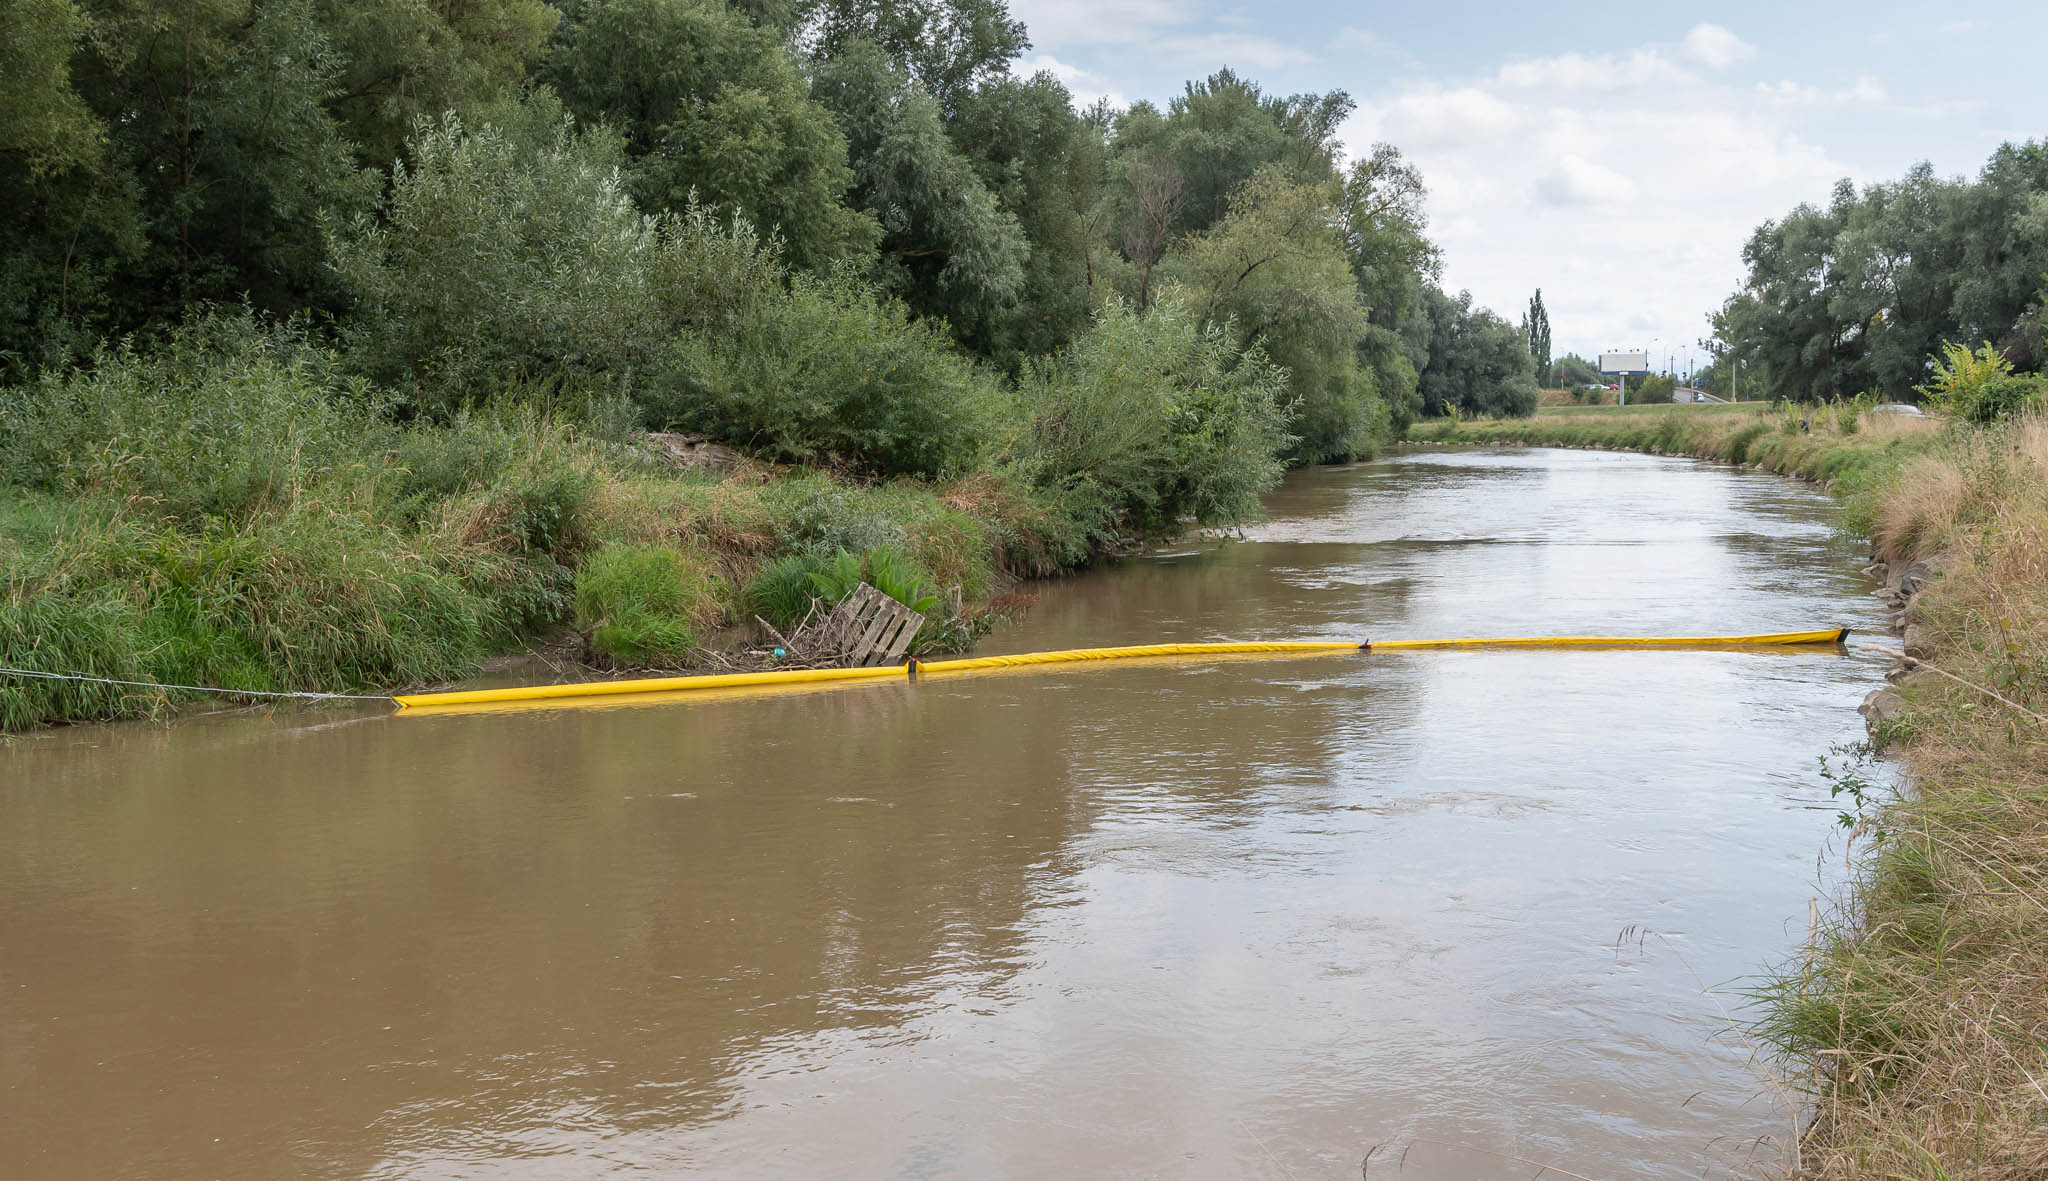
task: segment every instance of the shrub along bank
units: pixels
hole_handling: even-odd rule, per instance
[[[1800,1150],[1803,1175],[1822,1177],[2042,1177],[2045,1167],[2046,910],[2046,644],[2046,437],[2044,420],[2029,414],[1985,424],[1877,416],[1857,406],[1772,408],[1742,405],[1553,412],[1522,421],[1447,423],[1414,432],[1429,440],[1602,447],[1745,462],[1827,483],[1843,502],[1846,529],[1872,538],[1877,557],[1892,563],[1928,562],[1942,571],[1909,605],[1918,649],[1930,665],[2011,701],[2012,705],[1932,671],[1915,671],[1899,685],[1906,712],[1874,727],[1872,747],[1903,765],[1911,788],[1857,817],[1858,873],[1800,957],[1759,986],[1756,1032],[1781,1056],[1790,1078],[1813,1089],[1814,1111]]]
[[[715,629],[760,615],[783,627],[808,608],[820,576],[844,569],[922,605],[932,620],[923,643],[962,644],[976,631],[978,604],[1001,575],[1045,575],[1086,562],[1100,552],[1246,516],[1279,475],[1286,420],[1277,369],[1168,306],[1139,318],[1115,305],[1019,390],[987,385],[982,423],[933,478],[893,475],[838,454],[833,471],[745,462],[723,478],[679,469],[639,434],[636,408],[558,386],[515,388],[490,403],[407,420],[390,388],[352,372],[330,348],[241,315],[206,316],[151,347],[108,348],[89,366],[0,392],[0,667],[158,683],[252,690],[383,691],[466,675],[482,659],[572,624],[598,664],[675,666],[689,662]],[[149,715],[190,694],[99,683],[0,677],[0,728]],[[915,444],[951,431],[875,424],[895,412],[876,397],[853,428],[876,456],[929,455]]]

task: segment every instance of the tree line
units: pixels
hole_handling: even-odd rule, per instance
[[[1744,397],[1824,401],[1871,392],[1887,399],[1904,398],[1935,375],[1949,345],[1972,350],[1989,344],[2003,364],[2028,374],[2045,368],[2046,150],[2043,140],[2000,145],[1974,179],[1939,177],[1925,161],[1899,179],[1859,189],[1848,180],[1837,182],[1826,205],[1805,204],[1757,228],[1743,249],[1747,280],[1710,318],[1712,361],[1701,383],[1726,393],[1733,375]]]
[[[1000,0],[469,0],[0,0],[8,33],[0,91],[0,353],[17,379],[88,360],[102,340],[163,330],[203,307],[243,305],[265,318],[303,320],[336,345],[347,368],[393,389],[403,414],[439,413],[534,378],[632,397],[648,426],[702,429],[783,455],[830,456],[883,470],[946,470],[944,437],[889,441],[922,457],[874,462],[886,435],[940,430],[924,419],[972,418],[982,384],[1034,389],[1113,304],[1140,318],[1165,305],[1248,360],[1276,368],[1287,461],[1326,462],[1366,455],[1421,413],[1529,411],[1536,383],[1507,362],[1525,349],[1513,325],[1438,288],[1439,252],[1427,235],[1423,177],[1389,144],[1346,158],[1336,130],[1354,105],[1343,91],[1279,95],[1223,68],[1164,103],[1080,108],[1054,75],[1013,71],[1029,40]],[[820,403],[813,419],[841,418],[840,435],[772,425],[826,382],[794,367],[864,364],[826,356],[861,337],[870,362],[910,358],[864,400],[946,404],[855,423]]]

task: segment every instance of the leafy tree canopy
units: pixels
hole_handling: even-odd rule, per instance
[[[1489,310],[1473,307],[1469,293],[1462,291],[1455,298],[1431,287],[1426,293],[1426,305],[1431,327],[1430,361],[1419,378],[1425,414],[1445,414],[1455,409],[1466,415],[1521,416],[1533,413],[1539,395],[1522,332]]]
[[[849,53],[858,43],[873,46],[898,70],[921,84],[950,113],[970,92],[1003,79],[1012,60],[1031,46],[1023,23],[1012,18],[1003,0],[921,0],[912,4],[895,0],[794,0],[793,14],[797,30],[817,61],[832,61]]]
[[[1288,369],[1299,442],[1293,456],[1307,463],[1346,459],[1368,453],[1387,427],[1386,408],[1375,393],[1371,376],[1360,369],[1355,349],[1367,325],[1328,188],[1296,183],[1277,169],[1258,174],[1235,193],[1229,214],[1209,230],[1191,238],[1162,265],[1169,279],[1181,285],[1204,323],[1225,326],[1247,344],[1258,344],[1274,362]]]
[[[842,203],[855,175],[847,165],[847,145],[831,113],[810,98],[805,81],[773,32],[756,26],[717,0],[586,0],[563,23],[543,74],[582,122],[604,122],[622,133],[630,160],[630,186],[644,209],[675,211],[696,205],[733,210],[779,235],[789,259],[802,267],[823,268],[838,259],[872,253],[880,234],[873,218]]]
[[[851,200],[876,218],[882,230],[879,280],[921,314],[947,317],[964,336],[986,331],[1019,300],[1030,246],[1016,215],[1000,206],[973,164],[950,140],[939,103],[917,80],[901,72],[877,45],[856,40],[819,66],[814,93],[838,118],[848,138],[855,177]]]
[[[1993,341],[2017,368],[2039,371],[2045,362],[2044,302],[2046,153],[2041,140],[2000,147],[1974,181],[1939,177],[1924,163],[1900,179],[1856,190],[1849,181],[1838,182],[1826,207],[1803,204],[1782,218],[1762,224],[1745,246],[1746,282],[1711,318],[1715,358],[1736,362],[1746,394],[1816,400],[1851,396],[1870,389],[1898,398],[1925,378],[1943,341]]]

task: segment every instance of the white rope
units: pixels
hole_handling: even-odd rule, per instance
[[[296,691],[267,691],[159,683],[11,668],[0,668],[0,674],[35,678],[87,682],[149,688],[159,690],[175,690],[216,693],[243,696],[313,699],[333,699],[379,701],[392,701],[389,696]]]
[[[1904,651],[1882,646],[1863,644],[1846,644],[1849,648],[1884,654],[1910,667],[1924,669],[1947,678],[2005,705],[2035,721],[2050,724],[2050,720],[2032,711],[2028,707],[1962,677],[1949,672],[1925,660],[1907,655]]]

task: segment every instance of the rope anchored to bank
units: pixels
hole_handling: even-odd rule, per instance
[[[302,691],[272,691],[175,684],[13,668],[0,668],[0,676],[12,676],[146,688],[160,691],[190,691],[249,697],[383,701],[396,700],[390,696]]]
[[[1925,670],[1953,681],[2006,706],[2039,723],[2050,724],[2050,718],[2036,713],[2028,707],[1987,688],[1941,668],[1925,660],[1909,655],[1904,651],[1884,646],[1859,644],[1846,646],[1853,649],[1886,655],[1909,668]]]
[[[1062,663],[1111,661],[1124,659],[1259,654],[1369,653],[1402,650],[1511,648],[1658,649],[1816,646],[1842,644],[1850,629],[1836,628],[1816,631],[1729,636],[1681,637],[1625,637],[1573,636],[1364,641],[1296,641],[1162,644],[1067,650],[934,661],[912,660],[902,665],[851,668],[799,669],[484,689],[403,695],[393,698],[403,709],[701,690],[765,687],[892,679]]]

